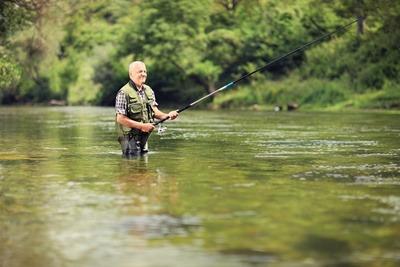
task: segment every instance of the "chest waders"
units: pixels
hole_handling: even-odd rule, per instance
[[[154,113],[151,105],[154,103],[155,99],[153,90],[148,85],[143,85],[144,94],[142,98],[135,86],[131,81],[121,88],[125,95],[127,105],[126,116],[135,121],[143,123],[153,123]],[[118,141],[120,142],[122,151],[124,155],[136,155],[147,152],[147,140],[151,133],[146,133],[134,128],[127,127],[116,122],[116,129],[118,133]]]

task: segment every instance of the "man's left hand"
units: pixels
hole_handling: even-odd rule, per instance
[[[172,120],[173,120],[178,117],[179,113],[176,111],[170,111],[168,114],[169,118]]]

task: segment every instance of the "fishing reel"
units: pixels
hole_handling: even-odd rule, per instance
[[[167,128],[165,125],[164,127],[162,123],[159,123],[158,125],[157,134],[162,135],[167,129]]]

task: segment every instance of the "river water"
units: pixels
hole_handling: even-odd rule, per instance
[[[141,158],[127,159],[121,157],[114,130],[114,108],[72,107],[55,108],[1,107],[0,115],[0,266],[20,266],[40,267],[67,266],[125,267],[132,266],[394,266],[400,265],[400,114],[369,112],[340,113],[225,111],[186,111],[175,121],[164,123],[169,128],[161,136],[154,132],[149,141],[151,152]]]

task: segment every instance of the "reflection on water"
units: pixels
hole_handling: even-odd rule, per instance
[[[161,135],[153,134],[150,140],[151,152],[144,156],[128,159],[122,157],[114,131],[113,108],[0,108],[0,242],[0,266],[178,266],[244,266],[319,266],[323,265],[374,266],[397,266],[400,262],[400,160],[400,115],[377,113],[290,113],[202,111],[188,111],[176,121],[166,123],[169,129]]]

